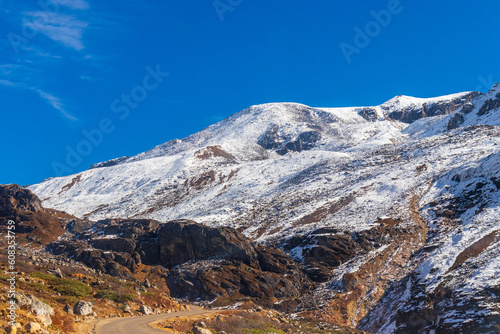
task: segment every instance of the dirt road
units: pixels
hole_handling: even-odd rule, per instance
[[[166,314],[161,314],[145,316],[141,316],[121,318],[95,319],[85,322],[79,327],[78,334],[124,334],[128,333],[139,334],[166,333],[162,331],[148,326],[149,323],[160,321],[165,319],[169,319],[177,317],[186,317],[199,315],[214,312],[212,311],[192,306],[190,311],[183,311]]]

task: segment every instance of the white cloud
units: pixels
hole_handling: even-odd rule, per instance
[[[88,22],[82,21],[76,18],[75,16],[61,13],[50,13],[43,11],[34,11],[25,13],[26,17],[30,18],[23,20],[23,25],[45,35],[54,41],[79,51],[84,49],[83,38],[84,29],[88,26]]]
[[[94,81],[94,78],[90,76],[86,75],[81,75],[80,78],[81,80],[88,81]]]
[[[0,85],[6,86],[15,87],[18,85],[8,80],[0,79]]]
[[[59,98],[53,95],[41,90],[37,88],[30,88],[35,92],[44,100],[55,109],[61,112],[64,117],[68,119],[73,121],[78,120],[78,119],[69,113],[65,108],[63,104]]]
[[[82,10],[87,9],[89,8],[89,4],[86,1],[82,0],[56,0],[55,2],[60,5],[68,7],[72,9],[77,9]]]

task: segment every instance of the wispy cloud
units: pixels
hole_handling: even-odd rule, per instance
[[[0,79],[0,85],[12,87],[16,87],[16,84],[11,81],[3,79]]]
[[[54,2],[56,2],[60,5],[68,7],[72,9],[78,9],[82,10],[90,8],[89,7],[89,3],[83,0],[57,0]]]
[[[30,89],[37,93],[39,96],[55,109],[61,112],[64,117],[70,120],[74,121],[78,120],[78,119],[69,113],[66,109],[64,105],[59,98],[51,94],[41,90],[40,89],[31,87]]]
[[[23,21],[24,26],[39,32],[45,35],[54,41],[79,51],[84,49],[83,36],[84,31],[88,24],[89,23],[78,19],[73,15],[53,12],[49,14],[44,11],[34,11],[24,13],[26,17]]]
[[[94,81],[94,78],[90,76],[85,75],[81,75],[80,78],[81,80],[88,81]]]
[[[13,50],[12,55],[4,53],[5,58],[9,63],[0,64],[0,87],[30,91],[38,96],[42,101],[58,111],[61,116],[70,121],[79,120],[69,110],[64,100],[60,98],[58,93],[45,89],[47,82],[55,80],[53,74],[54,68],[60,62],[65,62],[69,59],[74,60],[83,60],[88,53],[84,37],[84,33],[89,25],[89,14],[87,10],[90,6],[88,0],[50,0],[46,1],[24,3],[11,7],[17,7],[9,17],[9,22],[15,26],[10,34],[15,37],[14,41],[10,40]],[[1,7],[0,11],[5,11],[9,8],[0,0]]]
[[[66,107],[60,98],[37,87],[29,86],[23,82],[18,82],[7,79],[0,79],[0,86],[2,86],[17,89],[28,90],[33,92],[37,94],[42,100],[53,108],[59,111],[63,117],[69,120],[74,121],[79,120],[69,112],[68,112]]]

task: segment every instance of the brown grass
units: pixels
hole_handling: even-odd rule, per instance
[[[55,314],[51,317],[54,326],[64,333],[70,333],[74,331],[74,324],[72,318],[68,315],[62,311],[58,310],[55,310]]]

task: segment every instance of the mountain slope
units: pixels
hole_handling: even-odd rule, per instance
[[[255,236],[270,220],[301,225],[301,219],[326,205],[340,201],[346,193],[360,193],[359,188],[367,189],[367,184],[362,185],[346,171],[352,168],[368,177],[371,171],[358,168],[364,156],[374,159],[373,153],[380,148],[389,149],[377,159],[391,153],[394,143],[406,141],[401,131],[407,125],[390,120],[387,115],[400,109],[386,109],[394,103],[402,110],[421,108],[423,99],[397,97],[403,101],[370,108],[353,108],[319,109],[296,104],[270,104],[251,107],[186,139],[170,141],[138,156],[125,159],[110,167],[95,168],[72,176],[51,179],[30,188],[43,199],[44,205],[65,210],[75,215],[98,219],[110,217],[141,217],[163,220],[189,218],[207,224],[221,224],[248,228],[247,234]],[[465,93],[429,100],[428,104],[445,105],[459,97],[466,101],[476,94]],[[362,224],[377,217],[357,219]],[[294,206],[294,212],[289,212],[288,206]],[[322,176],[311,179],[316,173]],[[347,172],[339,173],[340,168]],[[228,207],[227,202],[235,204]]]
[[[206,225],[235,227],[258,242],[277,245],[302,264],[308,277],[317,284],[306,304],[319,317],[343,325],[379,333],[468,332],[494,332],[499,322],[500,228],[498,221],[500,206],[500,85],[496,84],[488,93],[462,93],[438,98],[424,99],[399,96],[379,106],[346,108],[313,108],[298,104],[284,103],[254,106],[187,138],[168,142],[136,156],[107,162],[76,175],[47,180],[30,188],[43,199],[43,205],[94,219],[117,217],[156,219],[162,221],[177,219],[192,219]]]

